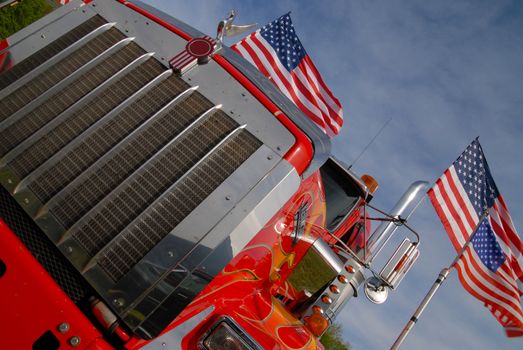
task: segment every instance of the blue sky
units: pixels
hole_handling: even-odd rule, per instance
[[[373,204],[389,210],[410,183],[421,178],[433,183],[475,137],[479,135],[495,180],[510,209],[516,228],[523,232],[523,188],[520,181],[523,159],[523,2],[513,1],[266,1],[189,1],[147,0],[147,2],[213,36],[217,22],[232,8],[239,12],[238,23],[258,23],[262,25],[289,11],[303,45],[345,108],[345,124],[339,136],[333,140],[333,154],[350,164],[386,121],[393,118],[387,127],[354,167],[359,174],[370,173],[381,183]],[[363,296],[351,301],[338,319],[343,325],[345,337],[355,349],[388,349],[442,268],[453,260],[452,247],[430,204],[426,200],[410,222],[422,234],[421,257],[402,284],[383,305],[371,305]],[[523,349],[523,339],[508,339],[490,313],[476,300],[465,292],[453,271],[401,349]],[[237,39],[227,40],[230,45]]]

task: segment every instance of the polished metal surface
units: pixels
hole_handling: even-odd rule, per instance
[[[114,27],[114,23],[106,23],[92,31],[61,51],[56,54],[47,60],[43,61],[39,60],[40,61],[38,66],[9,85],[9,88],[5,88],[0,91],[0,100],[12,92],[20,88],[33,79],[35,76],[40,74],[51,67],[57,64],[72,53],[84,45],[89,41],[109,30]],[[9,48],[11,55],[17,46]],[[39,52],[35,52],[35,56],[39,54]]]
[[[158,337],[143,347],[142,350],[155,350],[164,348],[167,349],[174,349],[181,348],[182,340],[188,333],[194,329],[199,325],[212,314],[214,310],[214,306],[211,306],[196,314],[184,322],[175,327],[164,334],[162,336]]]
[[[29,185],[55,164],[59,162],[70,150],[79,144],[85,139],[98,130],[104,127],[117,115],[123,110],[128,107],[140,97],[147,93],[151,89],[163,81],[172,74],[172,71],[166,71],[148,83],[108,113],[101,119],[91,126],[78,137],[68,144],[68,147],[61,150],[36,169],[21,180],[14,190],[14,195],[22,196]]]
[[[331,145],[330,138],[324,133],[307,117],[285,96],[249,62],[228,47],[224,46],[220,53],[273,101],[281,110],[288,117],[309,137],[314,146],[314,155],[311,163],[303,175],[304,178],[308,177],[318,169],[327,160],[331,153]],[[149,5],[137,0],[132,0],[131,2],[148,11],[163,20],[174,25],[193,37],[205,35],[203,33],[175,18]]]
[[[343,308],[352,297],[357,296],[357,291],[364,280],[363,267],[355,260],[350,255],[342,254],[336,259],[340,261],[343,259],[342,267],[338,274],[318,297],[301,317],[302,321],[306,317],[312,314],[314,309],[319,307],[332,324]]]
[[[88,71],[92,69],[101,62],[119,50],[124,46],[132,42],[133,38],[124,38],[114,44],[80,67],[76,68],[72,68],[73,72],[49,87],[45,85],[46,90],[40,94],[35,93],[36,97],[24,105],[0,123],[0,132],[7,129],[37,107],[80,77]],[[6,104],[15,99],[20,100],[21,98],[15,95],[22,95],[25,99],[30,84],[33,82],[48,81],[42,78],[37,80],[32,80],[4,98],[0,102]],[[59,72],[62,68],[58,67],[59,63],[58,63],[40,74],[43,75],[49,75],[53,70]],[[80,57],[84,54],[78,51],[72,53]],[[11,92],[10,85],[7,89]]]
[[[68,118],[72,114],[85,107],[85,104],[95,100],[102,91],[107,88],[132,70],[150,58],[155,53],[145,53],[145,54],[136,59],[86,95],[76,102],[66,110],[33,134],[31,138],[28,138],[21,143],[4,156],[0,161],[0,169],[14,159],[37,141],[43,137],[53,129]]]
[[[419,256],[418,243],[413,243],[406,237],[401,243],[380,272],[380,276],[392,289],[396,289],[415,262]]]
[[[425,197],[426,192],[429,187],[429,183],[425,181],[417,181],[412,183],[400,199],[390,211],[389,215],[407,220],[410,216],[417,208]],[[373,258],[378,255],[381,250],[392,236],[399,226],[395,223],[390,221],[383,221],[368,239],[368,247],[369,255]]]
[[[17,48],[18,58],[16,64],[55,40],[61,37],[68,31],[74,28],[79,24],[96,15],[96,13],[87,8],[82,0],[70,0],[70,6],[61,6],[51,12],[37,21],[32,23],[9,37],[10,48]],[[17,45],[21,42],[24,42],[20,45]]]
[[[318,238],[313,244],[313,249],[315,249],[321,258],[337,272],[341,272],[344,268],[344,264],[340,259],[334,252],[330,246],[321,238]]]
[[[389,291],[388,287],[381,281],[383,280],[373,276],[368,279],[365,282],[364,288],[364,292],[368,300],[375,304],[382,304],[387,300]]]

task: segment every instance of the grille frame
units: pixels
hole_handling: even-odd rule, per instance
[[[198,85],[203,94],[214,104],[223,104],[223,112],[240,126],[246,125],[243,129],[261,142],[259,147],[217,187],[188,215],[123,276],[115,282],[97,264],[93,267],[81,259],[82,246],[66,245],[61,240],[64,229],[43,206],[27,185],[34,176],[29,175],[25,180],[13,178],[4,160],[0,161],[0,182],[13,192],[18,184],[14,197],[33,217],[69,260],[83,275],[89,283],[125,322],[133,330],[141,329],[147,335],[149,327],[136,318],[132,310],[142,310],[146,318],[154,311],[144,307],[144,302],[151,299],[150,291],[156,292],[175,291],[177,286],[173,285],[164,291],[163,287],[170,282],[168,273],[177,263],[165,256],[166,250],[173,246],[170,238],[178,235],[182,229],[188,232],[196,229],[202,234],[193,239],[194,246],[180,258],[187,259],[202,249],[204,240],[206,248],[219,245],[263,200],[269,197],[277,185],[289,174],[293,174],[293,187],[278,189],[285,195],[275,201],[269,210],[265,209],[263,217],[267,220],[291,195],[300,182],[295,170],[281,158],[294,144],[294,137],[258,100],[215,62],[211,61],[207,65],[199,66],[181,78],[192,86]],[[95,1],[85,6],[87,10],[99,13],[116,28],[130,36],[148,52],[154,51],[156,59],[165,66],[167,61],[185,47],[186,41],[174,35],[170,31],[117,2]],[[247,238],[255,235],[257,230],[245,234],[240,240],[244,245]],[[273,175],[272,170],[283,167],[285,171]],[[144,282],[139,289],[133,276]],[[260,186],[264,181],[270,185]]]

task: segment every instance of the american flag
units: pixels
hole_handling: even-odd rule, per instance
[[[521,302],[523,291],[523,244],[515,229],[507,207],[494,182],[480,144],[477,138],[466,149],[454,163],[449,167],[428,192],[429,197],[455,248],[459,252],[476,228],[476,233],[460,259],[455,266],[460,280],[466,290],[478,299],[483,302],[505,329],[508,337],[523,336],[523,312]],[[480,222],[482,215],[486,210],[488,215]]]
[[[296,34],[289,14],[286,14],[251,34],[230,48],[234,50],[253,64],[268,78],[313,121],[325,132],[330,136],[337,135],[343,123],[343,113],[341,104],[325,84],[317,69],[305,50]]]

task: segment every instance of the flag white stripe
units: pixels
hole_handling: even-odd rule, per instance
[[[252,39],[249,35],[248,37],[244,39],[249,46],[256,54],[255,60],[258,60],[267,71],[280,90],[292,101],[296,104],[301,103],[308,111],[310,113],[317,116],[318,112],[316,107],[316,113],[308,107],[315,108],[314,106],[310,106],[309,102],[306,98],[307,104],[304,104],[301,98],[299,97],[301,93],[298,91],[292,90],[296,96],[296,98],[293,97],[290,91],[287,87],[286,84],[292,85],[287,81],[283,81],[276,71],[277,68],[283,79],[286,79],[285,74],[282,73],[278,67],[274,67],[267,59],[264,54],[258,46]],[[319,124],[320,128],[325,131],[325,125],[323,119],[317,117],[321,120],[316,121],[323,124]],[[265,49],[265,45],[261,42],[260,43]],[[285,68],[281,67],[287,72]],[[258,38],[255,33],[256,38]],[[279,62],[278,60],[275,61]]]
[[[327,126],[335,128],[337,131],[341,128],[336,122],[336,121],[331,118],[329,108],[325,103],[320,97],[320,96],[315,93],[311,93],[311,96],[314,102],[313,103],[318,106],[322,113],[322,117],[326,122]],[[314,88],[310,84],[307,79],[303,74],[299,66],[292,72],[295,74],[291,74],[291,79],[295,80],[299,80],[305,87],[314,92]],[[327,119],[328,119],[330,123],[327,123]]]
[[[441,182],[443,186],[444,191],[449,199],[451,203],[452,207],[457,214],[459,218],[458,218],[464,227],[465,232],[460,231],[463,238],[468,237],[475,227],[471,227],[466,217],[462,207],[459,205],[458,200],[454,195],[454,192],[453,192],[446,176],[445,175],[441,177]],[[460,183],[454,183],[455,187],[461,186]],[[460,244],[464,244],[465,239],[464,239],[462,243]]]
[[[295,93],[300,102],[304,105],[314,114],[324,119],[323,112],[306,97],[302,93],[301,89],[299,89],[291,75],[278,59],[275,58],[276,68],[284,78],[286,83],[290,86]],[[277,53],[273,49],[271,45],[263,38],[261,34],[258,33],[255,35],[258,40],[264,47],[272,57],[277,57]],[[270,65],[266,60],[264,61]],[[265,59],[265,55],[263,58]]]
[[[302,70],[299,64],[294,71],[294,76],[301,81],[304,86],[315,92],[311,94],[312,98],[316,101],[316,104],[320,107],[323,112],[323,118],[328,118],[332,127],[339,131],[341,127],[334,118],[331,117],[331,113],[334,113],[334,111],[329,109],[329,107],[326,102],[321,95],[318,95],[315,91],[319,91],[316,85],[312,86],[307,77]]]
[[[311,79],[320,93],[323,99],[340,118],[343,119],[343,111],[340,104],[333,100],[328,92],[324,90],[323,84],[320,84],[316,76],[313,71],[309,66],[308,61],[303,61],[303,65],[306,69],[305,75],[311,78]]]
[[[473,290],[482,297],[485,301],[487,300],[491,302],[495,305],[498,305],[504,309],[509,313],[515,318],[521,322],[523,322],[523,317],[510,305],[509,305],[488,293],[487,293],[480,288],[479,289],[477,285],[471,278],[471,277],[465,268],[462,259],[457,263],[460,268],[462,276],[469,288]]]
[[[343,123],[343,112],[340,103],[328,89],[310,58],[305,54],[290,72],[280,60],[280,56],[268,41],[262,34],[266,28],[262,28],[248,36],[238,43],[232,46],[232,49],[245,58],[271,79],[276,86],[325,132],[330,136],[338,134]],[[289,40],[287,36],[281,40]],[[297,51],[291,54],[296,55]]]
[[[244,47],[244,42],[242,41],[234,45],[234,47],[241,55],[243,57],[248,61],[254,66],[257,66],[249,53]]]
[[[465,255],[464,253],[464,258],[468,263],[469,268],[473,271],[477,271],[476,277],[480,280],[484,286],[488,286],[489,290],[494,290],[500,295],[506,299],[513,301],[515,304],[519,304],[519,300],[516,300],[514,295],[510,294],[506,294],[506,292],[500,289],[496,284],[497,283],[504,287],[512,293],[516,293],[517,288],[515,284],[511,284],[504,279],[494,273],[485,266],[477,254],[474,249],[469,249]],[[483,272],[487,275],[489,279],[487,280],[482,277],[476,266],[471,263],[470,259],[474,259],[475,262]]]
[[[442,209],[445,214],[450,225],[451,225],[454,236],[457,240],[461,246],[463,246],[474,228],[470,229],[467,233],[467,239],[454,219],[450,211],[449,207],[445,201],[441,192],[440,191],[439,186],[434,186],[433,188],[435,196],[440,204]],[[510,280],[510,276],[500,269],[498,273],[502,273],[504,277]],[[462,187],[460,182],[455,183],[459,193],[460,189],[464,191],[463,187]],[[457,203],[454,199],[453,203],[451,199],[452,207],[455,211]],[[454,195],[448,193],[450,189],[445,192],[450,200]],[[446,182],[445,176],[442,176],[440,179],[442,183]],[[480,264],[483,265],[483,264],[479,258],[475,260]],[[503,280],[503,285],[510,282]],[[514,289],[515,285],[510,284],[510,287]],[[446,190],[448,187],[443,186]],[[464,202],[468,202],[468,198]],[[478,221],[476,218],[476,222]]]
[[[453,182],[454,183],[459,194],[463,200],[466,206],[467,210],[467,211],[471,217],[474,223],[478,222],[479,218],[467,195],[465,190],[460,182],[454,166],[451,166],[448,170]]]
[[[453,234],[453,235],[460,245],[462,247],[465,242],[465,241],[457,224],[452,218],[452,216],[450,212],[440,191],[439,186],[434,186],[433,191],[437,201],[440,203],[441,208],[445,215],[451,227]]]

